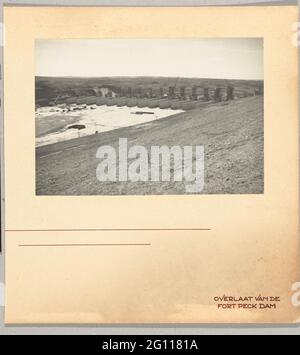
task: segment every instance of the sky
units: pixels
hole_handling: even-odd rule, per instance
[[[263,80],[263,39],[251,38],[225,38],[223,39],[112,39],[90,40],[37,40],[35,44],[36,75],[41,76],[62,77],[60,76],[91,77],[132,76],[153,76],[234,79],[257,80]]]

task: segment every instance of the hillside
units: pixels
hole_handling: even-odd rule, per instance
[[[205,145],[205,194],[244,193],[263,193],[264,164],[263,149],[264,144],[263,133],[263,97],[252,97],[233,102],[216,104],[203,109],[198,109],[149,123],[113,131],[37,148],[36,152],[37,172],[36,190],[38,195],[92,195],[111,194],[115,195],[138,194],[185,194],[185,188],[183,183],[166,182],[162,183],[100,183],[96,178],[96,168],[99,162],[95,155],[99,146],[106,145],[117,147],[119,138],[128,138],[129,146],[142,144],[147,147],[154,145],[182,146],[187,145]]]

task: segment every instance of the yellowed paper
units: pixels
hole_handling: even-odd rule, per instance
[[[6,44],[4,49],[5,171],[6,283],[6,323],[292,323],[299,321],[299,309],[292,304],[292,285],[299,280],[298,227],[298,68],[297,48],[292,45],[292,26],[297,20],[297,7],[151,8],[89,8],[5,7]],[[264,38],[264,194],[129,196],[36,196],[35,157],[35,41],[43,39],[154,39],[235,38]]]

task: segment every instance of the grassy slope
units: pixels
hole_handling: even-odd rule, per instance
[[[229,103],[222,103],[191,111],[171,117],[142,125],[117,130],[97,135],[37,148],[37,194],[46,195],[83,195],[106,194],[181,194],[185,193],[185,187],[183,183],[101,183],[96,180],[96,168],[99,161],[95,156],[98,147],[102,145],[109,145],[117,147],[119,138],[128,138],[129,146],[140,144],[149,147],[153,145],[166,145],[170,146],[179,145],[205,145],[205,188],[203,192],[207,194],[232,193],[263,193],[263,187],[263,97],[252,97]]]

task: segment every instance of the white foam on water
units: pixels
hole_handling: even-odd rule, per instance
[[[176,114],[184,112],[183,110],[178,110],[154,108],[152,109],[148,108],[108,106],[98,106],[94,109],[88,109],[81,111],[81,115],[75,125],[83,125],[87,127],[81,130],[75,129],[68,129],[69,125],[57,131],[36,138],[36,146],[41,146],[51,144],[76,138],[109,131],[120,128],[128,127],[150,122],[159,119],[175,115]],[[136,114],[136,112],[143,112],[154,113],[152,114]],[[43,119],[47,120],[47,115]],[[64,115],[64,113],[60,113],[60,115]],[[38,119],[42,119],[40,115]]]

